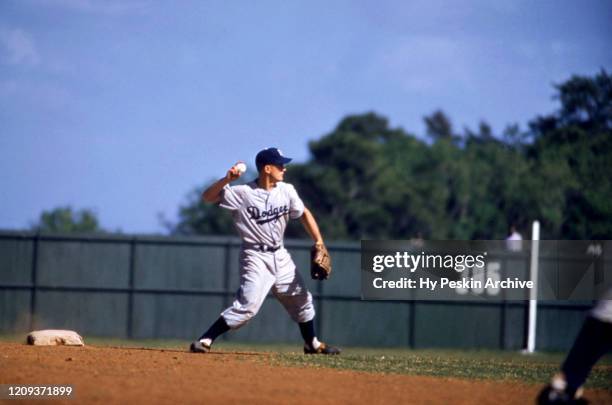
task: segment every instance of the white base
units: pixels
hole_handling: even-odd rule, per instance
[[[27,337],[27,343],[31,345],[42,346],[54,346],[58,345],[79,346],[84,346],[84,342],[82,337],[74,331],[66,330],[41,330],[39,331],[34,331],[29,333]]]

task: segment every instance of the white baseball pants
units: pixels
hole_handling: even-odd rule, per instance
[[[281,303],[294,321],[300,323],[312,320],[315,316],[315,312],[311,293],[307,289],[302,278],[295,265],[288,251],[284,247],[274,252],[261,252],[254,249],[243,249],[240,256],[240,286],[233,304],[221,313],[228,326],[233,329],[239,328],[245,324],[257,314],[270,290]]]

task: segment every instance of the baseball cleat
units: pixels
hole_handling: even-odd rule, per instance
[[[191,343],[190,348],[190,352],[197,353],[206,353],[210,351],[211,350],[211,346],[204,343],[198,340]]]
[[[314,354],[333,355],[337,355],[341,353],[341,349],[326,344],[322,342],[321,342],[319,348],[315,349],[309,346],[304,345],[304,354]]]
[[[557,373],[552,378],[550,384],[543,388],[538,396],[536,401],[538,405],[550,405],[565,404],[584,405],[590,402],[582,397],[583,390],[581,386],[576,390],[569,390],[567,381],[563,373]]]
[[[540,393],[537,398],[537,405],[560,405],[564,404],[583,405],[589,404],[589,401],[586,399],[575,395],[571,395],[565,390],[557,389],[551,385],[547,385]]]

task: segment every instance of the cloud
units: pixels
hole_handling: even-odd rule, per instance
[[[19,65],[34,66],[40,64],[40,55],[31,37],[24,31],[20,29],[4,29],[0,28],[0,60],[11,65]]]

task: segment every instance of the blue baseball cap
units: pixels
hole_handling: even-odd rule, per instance
[[[266,165],[270,164],[278,166],[282,166],[292,161],[292,159],[284,156],[278,148],[271,147],[263,150],[258,153],[255,158],[257,170],[260,171]]]

